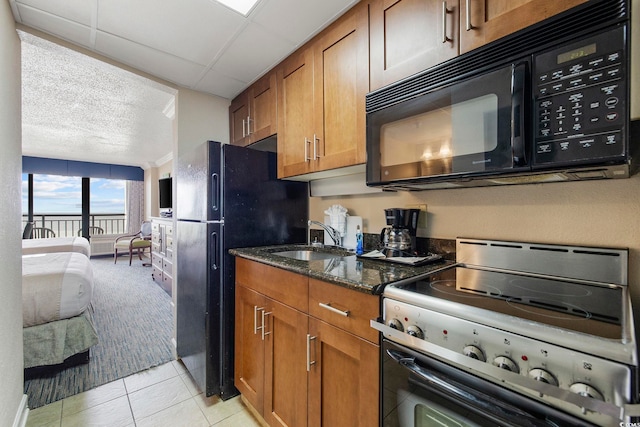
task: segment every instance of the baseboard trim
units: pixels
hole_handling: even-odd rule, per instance
[[[28,401],[28,397],[25,393],[22,397],[20,404],[13,423],[13,427],[25,427],[27,423],[28,413],[29,415]]]

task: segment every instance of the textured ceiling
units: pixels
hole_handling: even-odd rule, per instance
[[[9,0],[16,22],[51,35],[182,87],[231,99],[267,71],[356,3],[358,0],[260,0],[246,17],[213,0],[179,0],[158,2],[153,0]],[[24,65],[23,153],[30,155],[141,165],[151,165],[172,154],[166,140],[172,136],[171,128],[159,116],[166,106],[164,95],[168,89],[117,69],[76,54],[38,63],[37,56],[58,55],[55,49],[48,49],[22,35],[24,62],[34,55],[33,62]],[[88,68],[83,78],[79,63],[86,63]],[[131,88],[136,80],[143,86],[139,89]],[[91,96],[88,92],[91,87],[97,87]],[[45,104],[46,108],[36,109],[38,104]],[[95,109],[99,113],[89,114],[89,109]],[[62,66],[67,70],[55,75]]]
[[[144,167],[159,165],[172,149],[172,117],[168,116],[172,110],[176,91],[166,86],[23,32],[19,32],[22,42],[23,98],[22,103],[23,155],[133,165]]]

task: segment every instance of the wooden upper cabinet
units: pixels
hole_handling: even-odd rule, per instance
[[[287,58],[279,67],[277,71],[278,103],[278,131],[277,146],[278,174],[279,178],[298,175],[310,172],[312,167],[308,159],[313,135],[313,95],[312,91],[313,77],[313,58],[312,51],[307,48]]]
[[[257,81],[241,94],[233,100],[229,108],[230,120],[230,137],[233,145],[245,146],[264,139],[277,133],[277,105],[276,72],[271,72]]]
[[[432,66],[458,55],[459,33],[459,15],[458,0],[444,2],[440,0],[372,0],[370,7],[370,21],[371,91],[426,69]]]
[[[460,52],[464,53],[531,25],[583,3],[588,0],[460,0],[461,31]]]
[[[249,144],[250,139],[246,131],[246,122],[249,115],[248,89],[233,99],[229,107],[230,127],[230,143],[234,145],[245,146]]]
[[[369,90],[369,46],[367,2],[357,6],[340,19],[313,44],[314,52],[314,131],[316,139],[316,170],[327,170],[366,162],[366,131],[365,96]]]
[[[368,57],[368,4],[364,2],[354,7],[307,45],[280,64],[277,71],[278,99],[278,178],[288,177],[363,163],[366,159],[365,96],[369,89]]]

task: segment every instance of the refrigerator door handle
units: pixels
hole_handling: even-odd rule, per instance
[[[215,211],[219,210],[220,200],[220,193],[219,176],[216,172],[211,175],[211,196],[212,210]]]
[[[211,251],[210,249],[211,257],[211,269],[216,271],[219,267],[219,261],[218,238],[218,232],[212,232],[210,238]]]

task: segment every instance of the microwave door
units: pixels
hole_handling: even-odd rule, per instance
[[[376,181],[383,184],[388,182],[429,178],[442,180],[497,171],[507,171],[526,163],[525,136],[524,126],[526,63],[516,66],[510,66],[427,93],[371,113],[367,116],[368,180],[370,185]]]

